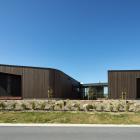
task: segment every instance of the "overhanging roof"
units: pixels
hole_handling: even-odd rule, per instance
[[[108,83],[88,83],[86,84],[82,84],[82,86],[87,87],[98,87],[96,86],[107,87],[108,85]]]

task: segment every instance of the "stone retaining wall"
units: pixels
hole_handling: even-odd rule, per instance
[[[130,100],[131,101],[117,100],[105,100],[89,101],[69,100],[30,100],[0,100],[0,111],[82,111],[101,112],[140,112],[140,101],[136,101]]]

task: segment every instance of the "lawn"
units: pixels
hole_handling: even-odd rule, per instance
[[[81,124],[140,124],[140,113],[95,113],[77,112],[0,112],[0,123],[62,123]]]

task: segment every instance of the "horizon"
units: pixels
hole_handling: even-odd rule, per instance
[[[30,66],[37,67],[52,68],[60,70],[82,83],[90,83],[107,82],[108,80],[107,70],[140,70],[140,56],[139,58],[140,50],[140,7],[140,1],[136,0],[118,0],[114,1],[110,0],[70,0],[72,1],[62,0],[59,1],[55,0],[12,0],[14,1],[7,0],[3,1],[0,1],[0,48],[1,52],[0,59],[1,64],[13,65]]]

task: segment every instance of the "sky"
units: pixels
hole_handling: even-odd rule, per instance
[[[8,64],[32,66],[55,68],[63,71],[77,80],[84,83],[101,82],[107,82],[107,71],[110,70],[133,69],[140,69],[140,0],[0,0],[0,64]]]

